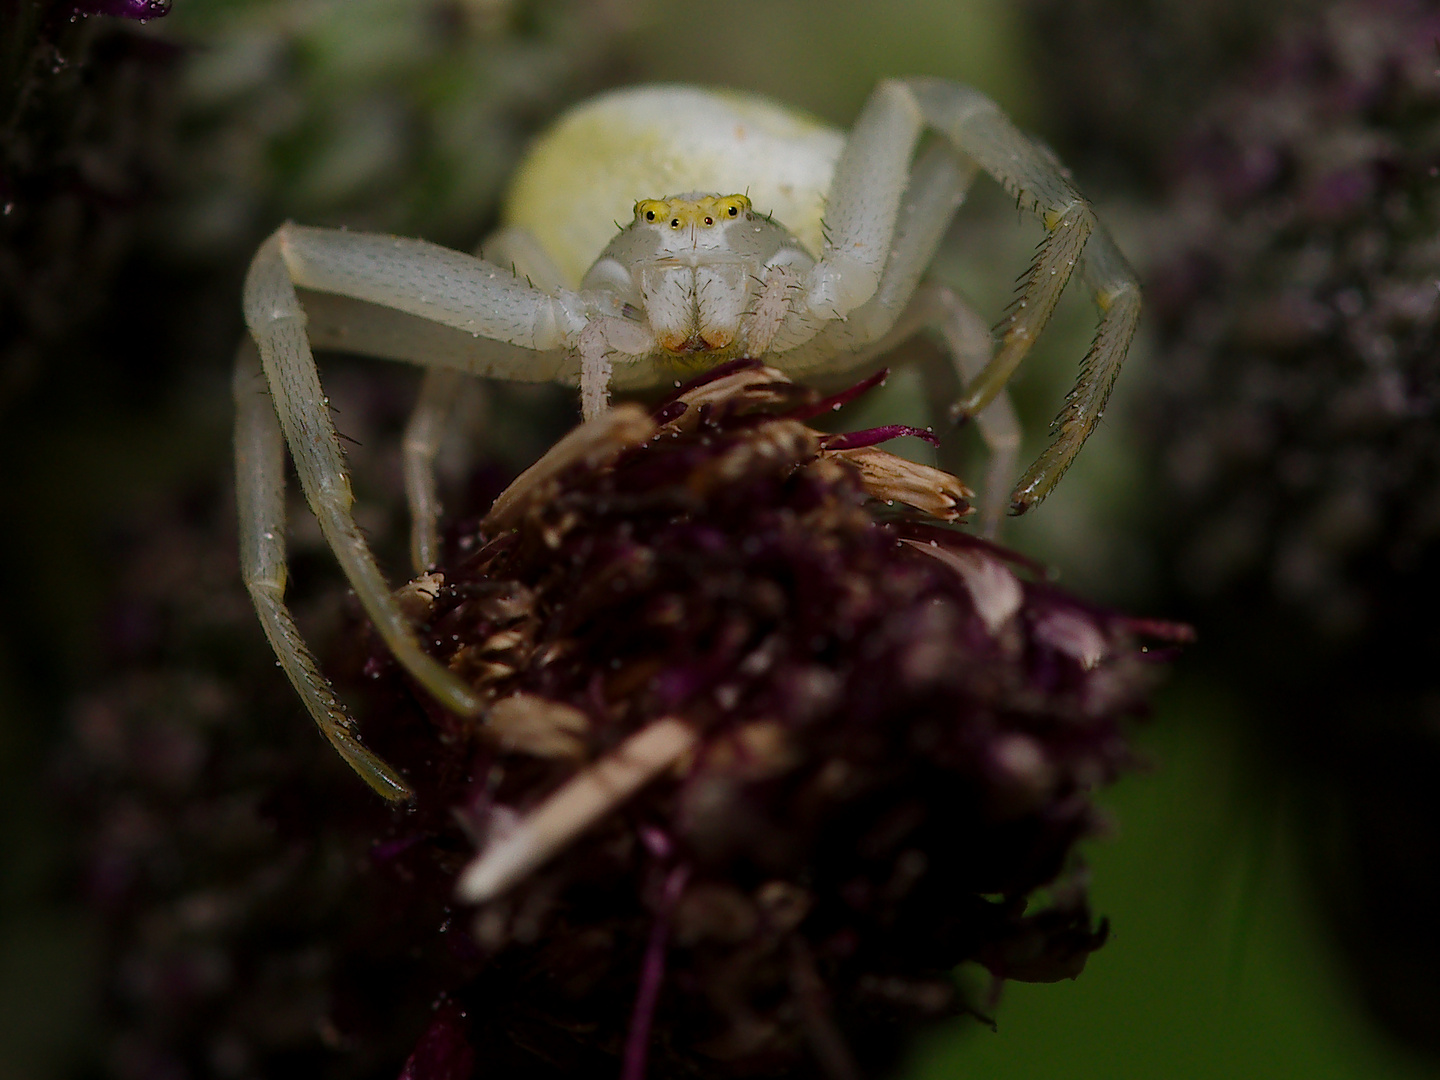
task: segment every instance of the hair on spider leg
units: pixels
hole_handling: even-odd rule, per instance
[[[1076,383],[1066,393],[1064,400],[1067,404],[1082,396],[1081,385],[1095,368],[1095,358],[1104,334],[1103,328],[1097,328],[1085,355],[1082,359],[1080,367],[1080,375]],[[1060,426],[1061,416],[1057,416],[1052,423],[1052,429]],[[1112,373],[1109,382],[1113,385],[1117,375]]]
[[[1015,278],[1016,288],[1016,295],[1011,302],[1011,307],[1019,304],[1024,298],[1030,284],[1036,280],[1043,265],[1044,247],[1044,240],[1037,247],[1027,267]]]
[[[1045,248],[1050,239],[1048,234],[1038,240],[1032,250],[1032,257],[1027,267],[1016,276],[1015,281],[1020,281],[1033,275],[1042,260]]]
[[[989,332],[994,336],[1003,337],[1009,327],[1019,319],[1019,310],[1024,304],[1012,304],[996,323],[992,325]]]
[[[1015,197],[1016,209],[1019,220],[1023,222],[1027,213],[1034,216],[1041,216],[1041,202],[1038,196],[1033,196],[1027,207],[1024,202],[1027,194],[1018,186],[1013,189],[1007,188]]]
[[[1026,301],[1023,295],[1017,297],[1008,304],[995,324],[990,327],[990,334],[1003,336],[1009,326],[1018,321],[1022,310],[1026,307]]]
[[[1002,311],[1002,318],[1012,316],[1020,309],[1027,306],[1031,283],[1035,280],[1034,275],[1028,272],[1025,276],[1017,282],[1010,299]]]

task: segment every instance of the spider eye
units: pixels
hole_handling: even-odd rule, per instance
[[[671,220],[670,224],[672,228],[680,228],[681,223],[679,218],[675,218]]]
[[[728,217],[733,218],[744,216],[748,218],[752,203],[745,194],[733,194],[726,197],[721,203]]]
[[[708,215],[704,220],[705,225],[710,226],[714,224],[714,219]]]
[[[656,217],[654,210],[649,210],[645,212],[645,219],[648,221],[654,221]]]

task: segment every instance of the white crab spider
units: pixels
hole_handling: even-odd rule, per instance
[[[286,224],[258,249],[245,284],[244,310],[256,349],[242,348],[235,379],[242,572],[276,656],[323,732],[367,782],[390,799],[409,795],[398,773],[359,743],[351,720],[301,638],[285,605],[284,450],[289,449],[308,503],[370,618],[400,663],[445,707],[468,716],[482,709],[474,692],[424,651],[352,519],[350,482],[311,351],[313,345],[411,361],[429,368],[404,447],[417,573],[433,562],[437,512],[431,468],[455,382],[463,373],[515,380],[578,383],[586,419],[604,411],[611,391],[671,384],[678,369],[702,368],[734,356],[752,356],[799,378],[832,378],[858,368],[925,327],[939,331],[967,388],[954,414],[974,417],[993,453],[991,475],[1008,475],[1020,434],[1003,389],[1046,321],[1077,263],[1101,313],[1097,332],[1047,448],[1010,497],[1015,514],[1045,498],[1097,423],[1136,326],[1140,300],[1134,274],[1052,153],[1014,127],[989,98],[939,78],[884,81],[873,93],[848,137],[755,97],[682,87],[651,87],[611,93],[571,111],[528,157],[507,203],[506,225],[477,258],[417,240]],[[977,171],[986,171],[1042,220],[1047,232],[995,348],[984,323],[949,289],[920,279]],[[634,197],[687,193],[639,201],[617,236],[612,224]]]

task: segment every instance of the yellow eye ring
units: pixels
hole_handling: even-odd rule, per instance
[[[653,223],[659,220],[668,212],[669,208],[665,200],[643,199],[636,202],[634,210],[635,221]]]

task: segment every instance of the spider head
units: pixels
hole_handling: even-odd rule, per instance
[[[739,354],[750,346],[746,327],[755,307],[754,290],[772,260],[791,249],[808,263],[797,242],[782,226],[755,212],[745,194],[716,195],[697,192],[637,201],[632,222],[613,239],[582,283],[582,288],[605,289],[643,313],[657,344],[669,360],[682,367],[703,367]]]
[[[649,257],[653,269],[641,273],[646,310],[660,346],[673,357],[692,363],[697,354],[714,358],[736,343],[739,323],[744,314],[747,285],[743,251],[745,238],[733,226],[753,221],[751,202],[744,194],[720,195],[692,193],[660,199],[642,199],[635,204],[633,230],[653,245]]]

